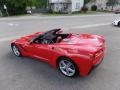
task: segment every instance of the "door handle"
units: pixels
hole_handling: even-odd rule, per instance
[[[50,48],[53,50],[56,48],[52,47]]]

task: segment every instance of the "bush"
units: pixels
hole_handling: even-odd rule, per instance
[[[92,5],[91,8],[92,11],[96,11],[97,10],[97,6],[96,5]]]
[[[87,6],[83,6],[81,10],[85,13],[88,11],[88,7]]]
[[[16,15],[25,14],[26,12],[26,7],[25,6],[23,7],[17,7],[11,4],[7,4],[9,14],[12,15]]]

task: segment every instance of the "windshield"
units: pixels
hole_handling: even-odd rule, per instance
[[[41,39],[52,39],[56,37],[56,33],[62,30],[60,29],[55,29],[48,31],[43,34],[42,37],[40,34]]]
[[[33,42],[38,39],[43,39],[50,40],[55,39],[57,35],[55,34],[60,31],[62,30],[60,29],[52,29],[54,30],[50,30],[44,33],[33,38],[31,38],[33,39],[29,41],[32,42]]]

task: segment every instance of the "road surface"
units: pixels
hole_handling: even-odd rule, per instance
[[[23,17],[1,18],[0,19],[0,90],[120,90],[120,37],[120,28],[112,26],[111,24],[114,19],[119,18],[119,15],[109,14],[102,14],[98,15],[94,15],[76,16],[69,16],[47,17],[43,17],[35,16]],[[28,58],[19,58],[13,55],[10,48],[10,41],[15,38],[38,31],[45,31],[54,28],[63,28],[65,32],[84,33],[88,33],[102,35],[106,38],[106,54],[104,60],[100,66],[95,69],[86,77],[84,77],[68,78],[62,75],[55,69],[54,69],[47,64],[43,62],[38,61],[34,59]]]

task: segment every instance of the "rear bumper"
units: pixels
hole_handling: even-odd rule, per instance
[[[88,75],[93,69],[95,67],[99,65],[103,60],[104,56],[104,52],[103,52],[93,60],[83,60],[79,62],[76,62],[80,64],[78,64],[79,72],[80,76],[84,76],[83,77]]]
[[[93,66],[95,66],[99,65],[102,61],[104,57],[104,52],[101,52],[93,61]]]

